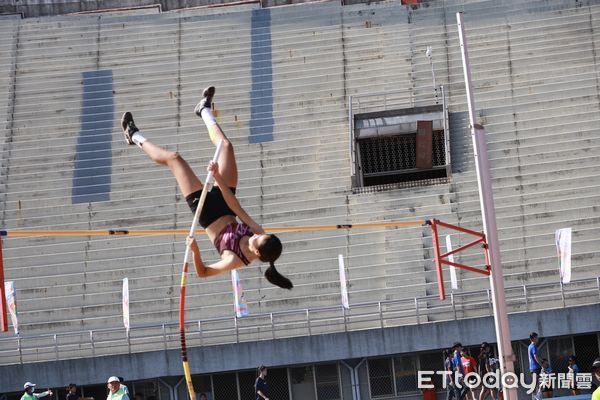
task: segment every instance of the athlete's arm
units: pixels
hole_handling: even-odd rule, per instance
[[[188,236],[186,242],[192,251],[194,264],[198,277],[205,277],[214,276],[240,267],[246,265],[239,258],[229,253],[223,255],[221,260],[215,263],[209,265],[205,265],[201,257],[200,251],[195,238]]]

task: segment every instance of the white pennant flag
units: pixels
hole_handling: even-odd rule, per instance
[[[344,262],[342,253],[341,255],[340,253],[338,258],[339,264],[339,274],[340,278],[341,298],[342,306],[347,309],[350,309],[348,295],[346,278]]]
[[[450,266],[450,271],[451,285],[452,289],[457,290],[458,288],[458,283],[457,278],[456,269],[454,266]],[[451,239],[450,235],[446,235],[446,244],[447,252],[453,251],[452,250],[452,246]],[[452,254],[448,256],[448,261],[453,262],[454,262],[454,258]]]
[[[563,228],[556,230],[555,234],[555,238],[556,246],[560,264],[559,266],[560,272],[561,283],[565,284],[570,282],[571,278],[571,246],[572,228]]]
[[[14,282],[10,281],[6,281],[4,285],[5,285],[5,296],[8,310],[10,314],[15,334],[19,336],[16,302],[16,294],[14,284]]]
[[[122,297],[123,319],[124,326],[128,332],[130,330],[130,326],[129,303],[129,293],[128,278],[124,278],[123,281]]]
[[[249,310],[246,302],[244,297],[244,293],[242,288],[240,279],[238,271],[234,269],[231,272],[232,283],[234,295],[234,307],[236,315],[239,318],[244,317],[249,315]]]

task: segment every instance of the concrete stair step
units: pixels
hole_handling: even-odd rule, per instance
[[[486,125],[490,125],[501,124],[510,118],[517,121],[532,119],[539,119],[544,108],[548,110],[559,110],[566,114],[576,113],[579,110],[584,110],[592,113],[597,111],[597,105],[594,105],[592,96],[581,96],[583,97],[560,98],[556,98],[550,101],[542,101],[538,104],[529,101],[525,97],[523,103],[519,104],[510,105],[502,107],[486,108],[484,117]]]
[[[572,197],[574,191],[581,187],[586,190],[590,187],[596,187],[599,183],[595,175],[586,175],[588,176],[573,177],[573,181],[570,181],[569,177],[565,177],[564,182],[559,179],[553,181],[549,180],[546,182],[532,182],[534,183],[515,186],[509,185],[503,186],[494,184],[494,188],[499,189],[506,192],[511,187],[519,191],[519,196],[524,196],[525,201],[532,203],[536,201],[538,196],[536,194],[541,192],[541,195],[547,199],[548,193],[553,193],[557,191],[568,198]],[[478,201],[478,192],[471,189],[470,191],[460,191],[459,199],[465,206],[469,200],[474,203]],[[511,198],[517,199],[515,196],[505,196],[500,197],[503,203],[509,202]],[[472,207],[477,207],[473,203]]]
[[[502,168],[498,168],[493,177],[497,179],[508,177],[516,178],[518,180],[523,176],[542,173],[559,174],[564,170],[571,170],[576,165],[593,165],[597,157],[591,156],[594,152],[593,148],[586,149],[570,151],[568,155],[559,153],[546,153],[542,155],[534,156],[529,156],[529,160],[538,159],[538,163],[531,163],[523,164],[516,160],[512,162],[507,162]]]
[[[542,212],[526,214],[522,214],[517,211],[510,215],[501,215],[504,213],[497,214],[497,218],[502,224],[506,224],[508,226],[514,226],[515,224],[534,225],[543,223],[545,224],[557,222],[563,222],[573,218],[585,220],[585,219],[595,217],[597,211],[595,206],[587,206],[589,207],[584,207],[565,210]],[[461,220],[469,220],[480,217],[480,211],[461,211]]]

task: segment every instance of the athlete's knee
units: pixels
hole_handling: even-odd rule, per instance
[[[181,156],[179,152],[175,152],[169,151],[166,157],[168,163],[174,162],[178,162],[183,161],[183,157]]]
[[[169,165],[173,163],[179,162],[179,160],[184,160],[178,152],[168,151],[165,150],[165,152],[161,154],[159,155],[161,156],[152,157],[153,161],[154,161],[159,164],[164,165]]]
[[[219,135],[215,135],[213,138],[212,136],[211,138],[214,144],[217,145],[221,142],[222,142],[222,150],[225,151],[229,151],[233,150],[233,146],[229,139],[223,134]]]
[[[233,145],[227,137],[226,137],[221,138],[221,139],[223,143],[223,149],[226,150],[231,150],[233,149]]]

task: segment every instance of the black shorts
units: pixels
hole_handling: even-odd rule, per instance
[[[199,220],[200,225],[204,228],[209,226],[218,219],[223,216],[228,215],[236,216],[236,214],[228,207],[218,186],[213,186],[212,190],[207,194]],[[202,190],[199,190],[187,196],[186,197],[186,201],[192,212],[195,213],[197,208],[198,202],[201,196]],[[230,188],[234,195],[236,192],[236,188]]]

